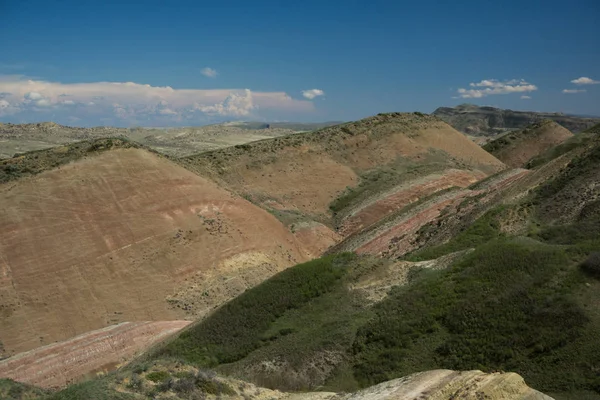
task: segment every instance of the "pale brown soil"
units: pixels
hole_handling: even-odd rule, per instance
[[[0,362],[0,377],[12,379],[16,381],[26,383],[44,388],[62,388],[81,379],[85,376],[105,372],[131,359],[141,351],[171,334],[177,332],[188,325],[191,321],[158,321],[154,322],[127,322],[88,332],[65,341],[52,344],[38,348]]]
[[[307,248],[272,215],[241,198],[157,155],[138,149],[109,151],[35,176],[0,186],[0,283],[0,339],[8,356],[122,321],[155,321],[181,319],[187,312],[166,301],[190,285],[189,280],[205,275],[218,280],[223,262],[244,254],[260,254],[266,261],[252,267],[259,269],[263,279],[289,266],[307,260],[314,250],[314,243]],[[213,307],[230,298],[226,293],[209,305]]]

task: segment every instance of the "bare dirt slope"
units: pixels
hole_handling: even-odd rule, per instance
[[[81,379],[85,376],[103,372],[129,360],[151,345],[178,331],[187,326],[191,321],[177,321],[126,322],[86,333],[67,340],[38,348],[0,362],[0,377],[6,378],[48,389],[62,388]]]
[[[571,132],[557,123],[551,120],[546,120],[530,125],[524,129],[516,132],[505,135],[486,144],[483,148],[508,165],[515,168],[524,167],[530,159],[544,153],[549,149],[565,141],[573,136]]]
[[[315,256],[313,242],[305,249],[300,241],[272,215],[211,182],[155,154],[139,149],[130,148],[107,151],[34,176],[3,184],[0,188],[0,340],[5,357],[122,321],[157,321],[199,317],[218,305],[282,269]],[[185,290],[200,291],[207,292],[203,303],[199,306],[185,296]],[[244,279],[238,273],[242,267],[251,270],[251,275]],[[219,295],[206,298],[209,292]],[[192,316],[184,310],[194,309]]]
[[[256,142],[192,156],[181,160],[186,167],[199,173],[213,178],[234,191],[243,195],[262,207],[268,209],[300,213],[316,220],[330,222],[329,205],[349,188],[355,187],[364,180],[364,174],[388,166],[391,174],[399,176],[416,171],[423,165],[436,165],[438,169],[453,168],[471,171],[482,176],[506,168],[501,162],[486,152],[466,137],[435,117],[419,114],[381,114],[355,122],[327,128],[318,131]],[[379,190],[392,189],[383,185],[368,192],[379,195]]]

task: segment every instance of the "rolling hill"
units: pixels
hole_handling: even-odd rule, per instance
[[[489,152],[506,164],[514,168],[525,167],[530,159],[539,155],[572,137],[573,134],[557,123],[551,120],[544,120],[528,126],[521,130],[504,135],[502,137],[495,139],[483,146],[483,149]]]

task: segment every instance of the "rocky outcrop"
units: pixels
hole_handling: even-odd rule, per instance
[[[527,386],[523,378],[515,373],[495,373],[487,374],[480,371],[468,371],[464,372],[447,370],[434,370],[414,374],[401,378],[385,382],[368,388],[349,395],[331,396],[330,400],[414,400],[418,399],[441,400],[453,399],[476,400],[484,399],[495,400],[505,399],[518,400],[551,400],[552,398]]]

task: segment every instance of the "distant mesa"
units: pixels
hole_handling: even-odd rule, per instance
[[[600,122],[600,118],[590,118],[559,113],[550,113],[526,111],[516,111],[485,106],[479,106],[471,104],[462,104],[453,108],[449,107],[441,107],[435,110],[433,114],[446,122],[461,132],[469,135],[478,136],[495,136],[509,131],[522,129],[529,125],[540,121],[544,119],[549,119],[557,123],[573,133],[578,133]]]

